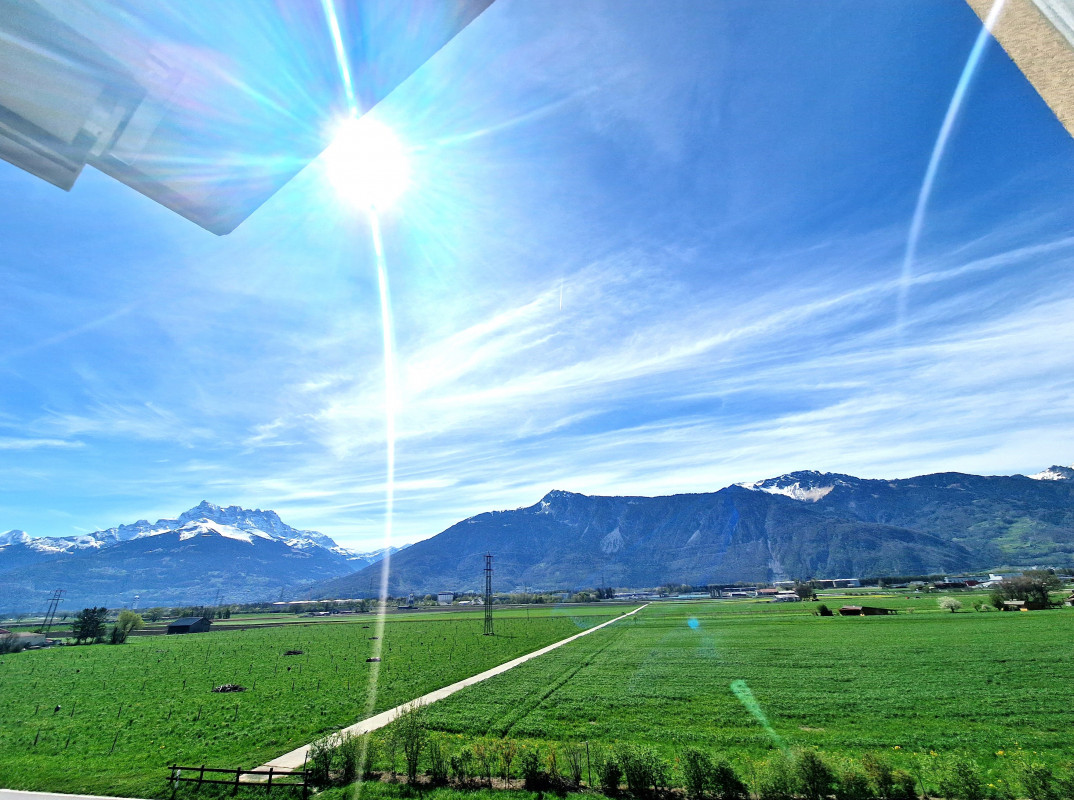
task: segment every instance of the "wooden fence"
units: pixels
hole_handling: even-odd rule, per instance
[[[276,772],[274,767],[253,770],[212,768],[204,766],[187,766],[171,765],[169,778],[173,796],[180,783],[185,782],[195,783],[197,790],[202,784],[223,785],[231,785],[235,794],[240,785],[265,787],[269,793],[273,787],[284,787],[301,788],[303,800],[307,800],[309,787],[306,771],[294,771]],[[243,780],[243,776],[259,776],[251,780]],[[267,775],[267,780],[260,780]]]

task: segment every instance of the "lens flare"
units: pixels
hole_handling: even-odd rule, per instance
[[[338,192],[360,208],[383,210],[389,208],[406,190],[410,183],[409,159],[403,145],[389,127],[366,115],[360,118],[348,118],[340,124],[332,143],[323,153],[322,162],[326,175]]]
[[[736,680],[731,683],[730,688],[736,697],[753,717],[758,721],[777,747],[786,752],[787,748],[786,743],[773,728],[759,703],[744,680]]]
[[[901,335],[907,316],[909,294],[913,277],[913,268],[929,202],[935,180],[955,123],[973,77],[977,70],[986,46],[991,39],[991,35],[1007,0],[994,0],[992,7],[980,30],[961,73],[932,150],[924,178],[920,188],[906,243],[900,277],[896,310],[896,333]]]

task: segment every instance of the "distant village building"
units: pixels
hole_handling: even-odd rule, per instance
[[[758,596],[758,588],[755,586],[724,586],[722,587],[714,586],[709,587],[710,596],[716,598],[752,598]]]
[[[454,599],[454,594],[451,592],[439,592],[437,595],[437,603],[441,606],[450,606]]]
[[[167,627],[167,634],[181,634],[207,632],[210,630],[211,622],[207,617],[187,617],[178,619],[170,623]]]
[[[861,586],[860,579],[856,578],[843,578],[841,579],[820,579],[812,581],[816,588],[828,588],[832,589],[843,588],[857,588]]]

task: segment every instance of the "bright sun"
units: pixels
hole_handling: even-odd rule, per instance
[[[393,204],[406,189],[410,181],[409,165],[406,153],[400,141],[386,125],[367,116],[347,119],[340,126],[332,143],[323,154],[326,174],[340,193],[360,207],[383,210]]]

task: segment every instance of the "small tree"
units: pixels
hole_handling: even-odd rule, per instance
[[[119,615],[111,633],[111,644],[121,644],[125,642],[130,632],[144,627],[144,621],[140,615],[130,610],[122,610]]]
[[[941,609],[948,610],[953,613],[962,608],[962,602],[952,597],[943,597],[938,600],[938,604]]]
[[[428,723],[424,706],[418,703],[412,703],[398,716],[395,722],[403,752],[406,764],[408,780],[412,782],[416,779],[421,753],[428,742]]]
[[[505,785],[511,780],[511,765],[517,753],[517,743],[512,739],[505,739],[500,742],[499,749],[500,760],[503,767],[503,774]]]
[[[92,607],[83,609],[75,615],[72,628],[76,644],[80,644],[84,641],[98,642],[103,641],[106,626],[107,608],[103,607]]]
[[[793,591],[800,597],[802,601],[809,601],[814,600],[816,596],[813,585],[810,583],[797,583],[794,587]]]

